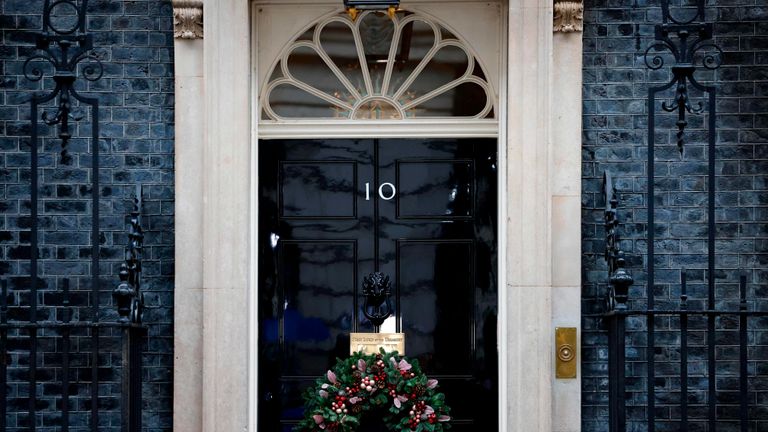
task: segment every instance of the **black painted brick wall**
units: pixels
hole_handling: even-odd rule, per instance
[[[653,40],[653,25],[660,22],[659,2],[645,0],[586,0],[584,17],[583,216],[583,314],[600,313],[607,288],[607,270],[602,256],[604,247],[601,177],[606,169],[613,174],[620,194],[623,244],[637,282],[630,293],[634,310],[646,307],[645,250],[646,226],[647,88],[669,80],[669,67],[653,73],[645,67],[642,54]],[[721,0],[708,2],[708,19],[715,22],[716,39],[725,52],[723,66],[716,72],[699,73],[700,80],[718,85],[717,180],[717,293],[720,307],[737,308],[739,272],[748,273],[750,307],[768,310],[768,4],[763,0]],[[688,268],[691,308],[703,308],[706,295],[706,143],[705,116],[692,116],[684,156],[679,156],[672,127],[675,118],[662,114],[657,104],[657,202],[656,282],[654,290],[657,305],[678,306],[681,268]],[[600,318],[583,318],[583,431],[608,431],[607,333]],[[676,320],[657,319],[657,344],[657,430],[679,430],[679,341]],[[738,322],[718,320],[718,387],[721,391],[718,432],[737,430],[733,419],[737,414],[733,390],[738,388]],[[631,318],[628,322],[628,431],[645,431],[646,319]],[[768,431],[768,319],[754,319],[750,325],[750,370],[751,430]],[[701,420],[706,415],[706,374],[705,323],[699,320],[691,322],[690,387],[691,415]],[[706,431],[704,422],[693,422],[690,430]]]
[[[144,258],[143,288],[147,307],[144,319],[150,330],[143,357],[143,422],[145,431],[171,431],[172,385],[173,229],[173,65],[172,10],[169,0],[90,0],[88,26],[95,37],[96,53],[105,66],[102,80],[87,84],[80,82],[78,91],[98,96],[101,103],[101,213],[102,275],[101,320],[112,320],[116,317],[110,294],[117,280],[117,271],[126,243],[126,219],[137,182],[144,185],[144,213],[142,221],[146,232]],[[50,78],[36,83],[23,79],[22,62],[35,51],[32,32],[41,30],[42,0],[0,0],[0,274],[9,280],[10,319],[28,319],[29,267],[29,105],[24,102],[31,92],[51,89]],[[41,278],[39,319],[61,318],[61,289],[64,279],[71,280],[76,319],[90,319],[89,273],[90,263],[90,182],[89,119],[79,122],[70,147],[71,162],[61,162],[59,140],[51,138],[53,130],[42,126],[40,234]],[[38,431],[59,431],[60,382],[60,338],[41,332],[39,338]],[[121,371],[118,338],[104,331],[100,352],[100,431],[117,430]],[[29,342],[25,335],[12,336],[9,348],[9,402],[8,431],[22,430],[30,421],[27,414],[27,369]],[[87,356],[78,353],[70,359],[81,384],[72,384],[71,431],[87,430],[89,403],[87,396],[90,372]],[[85,354],[91,349],[87,334],[74,332],[73,349]]]

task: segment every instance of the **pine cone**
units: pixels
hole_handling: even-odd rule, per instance
[[[360,414],[358,413],[362,412],[363,408],[362,404],[358,403],[359,404],[352,405],[352,407],[348,410],[353,414]]]
[[[375,365],[371,367],[371,371],[373,375],[379,375],[380,371],[380,368],[377,366]]]
[[[426,392],[426,388],[420,385],[417,385],[414,390],[414,392],[418,397],[423,396]]]
[[[380,389],[384,389],[386,386],[386,382],[383,380],[381,380],[377,382],[377,387]]]
[[[362,375],[360,371],[356,371],[352,373],[352,375],[355,381],[358,382],[362,379]]]

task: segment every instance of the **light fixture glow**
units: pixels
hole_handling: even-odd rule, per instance
[[[360,10],[386,10],[393,19],[401,0],[344,0],[344,5],[347,12],[353,21],[355,20]]]

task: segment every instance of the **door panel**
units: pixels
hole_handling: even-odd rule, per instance
[[[260,332],[259,415],[260,431],[288,430],[302,415],[301,392],[336,362],[334,358],[348,356],[350,332],[369,332],[374,330],[362,312],[362,279],[373,271],[381,271],[391,277],[395,310],[380,331],[405,331],[407,356],[418,359],[427,374],[439,379],[453,410],[455,430],[497,430],[496,265],[496,141],[484,139],[438,139],[432,140],[277,140],[260,142],[259,189],[259,320]],[[360,431],[378,431],[374,425],[364,423]]]
[[[471,218],[473,214],[473,178],[474,164],[472,160],[406,160],[397,162],[397,183],[399,187],[398,202],[398,219],[411,218],[438,218],[442,220],[463,219]]]
[[[336,339],[348,334],[352,327],[352,313],[354,305],[357,245],[355,241],[311,240],[283,240],[278,250],[278,264],[282,287],[283,320],[278,332],[278,339],[283,341],[281,371],[287,375],[320,375],[326,371],[326,355],[333,350]]]
[[[420,359],[420,363],[430,374],[466,374],[470,370],[474,349],[473,325],[474,297],[472,264],[474,256],[472,240],[398,240],[397,245],[399,307],[402,330],[406,335],[406,351],[409,356]]]
[[[282,219],[295,218],[299,219],[306,218],[356,218],[356,194],[357,188],[356,163],[352,161],[294,161],[282,162],[280,166],[280,210]]]

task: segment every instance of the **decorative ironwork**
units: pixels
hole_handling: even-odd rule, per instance
[[[120,282],[113,292],[113,296],[117,304],[120,320],[124,322],[141,323],[144,303],[140,277],[142,270],[141,262],[142,256],[144,235],[140,220],[142,205],[142,187],[138,185],[134,202],[134,208],[130,214],[130,225],[128,234],[129,242],[125,252],[125,260],[121,266],[119,274]]]
[[[77,0],[45,0],[43,18],[43,32],[37,35],[36,46],[38,52],[29,57],[24,63],[23,72],[27,79],[34,82],[42,80],[46,76],[45,69],[53,68],[52,78],[55,84],[53,90],[46,94],[37,94],[32,97],[33,104],[38,105],[58,98],[56,110],[53,114],[44,111],[41,117],[44,123],[50,126],[58,125],[59,130],[58,136],[61,140],[61,154],[63,162],[67,160],[67,145],[72,137],[70,121],[81,121],[85,116],[74,111],[73,100],[92,106],[94,110],[98,109],[97,100],[80,95],[73,87],[79,74],[87,81],[98,81],[104,73],[101,61],[93,52],[93,36],[86,33],[86,14],[87,0],[80,0],[79,6]],[[94,146],[98,135],[94,132]],[[36,109],[32,116],[37,116]],[[73,11],[74,15],[66,14]]]
[[[390,299],[391,291],[390,277],[380,272],[374,272],[364,278],[363,285],[364,306],[363,311],[365,316],[374,326],[377,330],[392,313],[392,308]]]
[[[77,409],[77,429],[98,432],[106,424],[101,414],[105,404],[100,396],[105,352],[99,349],[103,339],[119,337],[122,343],[122,356],[119,361],[122,384],[120,429],[126,432],[141,431],[141,361],[142,343],[146,328],[140,325],[141,303],[139,282],[143,236],[139,222],[141,193],[139,188],[135,209],[131,214],[130,243],[126,261],[126,274],[120,275],[134,297],[129,306],[122,305],[120,295],[116,296],[119,319],[108,319],[115,314],[101,309],[100,191],[99,122],[99,99],[82,95],[74,88],[78,77],[95,82],[102,77],[103,65],[93,50],[93,37],[86,29],[87,0],[44,0],[42,30],[36,37],[36,51],[23,63],[23,73],[29,81],[38,82],[50,79],[54,85],[42,84],[43,90],[52,87],[52,91],[35,93],[29,100],[31,111],[30,164],[29,293],[20,297],[14,307],[28,310],[28,319],[20,321],[18,314],[10,315],[8,309],[8,281],[0,277],[0,359],[21,355],[8,352],[29,347],[28,355],[18,368],[26,367],[28,388],[9,394],[7,390],[18,387],[9,383],[14,375],[21,376],[20,371],[11,372],[5,361],[0,362],[0,431],[5,431],[9,405],[17,411],[26,411],[25,427],[34,432],[44,423],[42,416],[54,418],[50,412],[40,413],[41,409],[58,411],[57,426],[63,432],[70,431],[70,410]],[[91,183],[90,222],[90,273],[87,280],[80,280],[91,289],[83,304],[72,305],[70,279],[40,274],[40,185],[41,177],[39,127],[40,121],[49,126],[58,126],[62,164],[68,164],[73,160],[66,152],[74,130],[71,123],[85,119],[90,108]],[[61,298],[61,305],[53,305],[56,313],[39,313],[38,299],[43,297],[38,288],[52,286],[62,287],[50,298]],[[55,347],[55,356],[47,356],[43,362],[38,351],[41,334],[48,346]],[[89,387],[89,391],[71,395],[72,386]],[[49,387],[44,396],[56,404],[42,401],[39,394],[42,386]],[[40,113],[40,107],[54,101],[54,110]],[[22,397],[28,404],[25,408],[18,404]],[[123,320],[126,308],[131,318]],[[72,399],[90,397],[87,402]],[[50,368],[59,369],[48,377]],[[77,337],[77,343],[71,343],[71,337]],[[106,345],[111,350],[115,345],[111,342]]]
[[[667,50],[674,58],[671,81],[663,85],[649,88],[648,98],[647,221],[646,299],[645,309],[639,310],[630,309],[628,289],[634,281],[626,269],[618,231],[618,198],[610,175],[606,173],[604,180],[606,244],[605,258],[608,264],[610,286],[608,309],[602,316],[609,327],[609,431],[614,432],[627,432],[626,361],[627,317],[644,317],[647,330],[647,343],[642,349],[645,353],[646,386],[645,431],[654,432],[657,425],[656,322],[679,322],[680,339],[679,364],[679,419],[675,418],[675,430],[689,432],[688,368],[688,323],[690,317],[699,317],[707,322],[706,329],[707,397],[699,404],[705,406],[706,419],[698,419],[697,431],[705,421],[707,430],[719,430],[718,406],[722,403],[717,387],[716,320],[732,322],[738,319],[739,345],[739,430],[745,432],[749,429],[748,364],[748,321],[750,317],[767,317],[768,311],[750,311],[746,299],[747,281],[743,275],[740,279],[740,300],[738,310],[729,309],[716,299],[715,208],[716,153],[715,87],[702,85],[695,78],[697,54],[701,56],[701,65],[707,69],[715,69],[721,65],[721,50],[712,41],[712,25],[704,22],[704,0],[696,0],[693,16],[681,20],[670,13],[669,0],[662,0],[663,23],[656,26],[656,42],[645,52],[645,60],[648,67],[656,71],[664,66],[664,57],[651,51]],[[657,201],[655,169],[655,94],[672,88],[676,89],[673,101],[662,104],[662,110],[669,112],[677,111],[677,143],[682,155],[687,114],[708,113],[708,131],[707,216],[708,220],[706,280],[708,289],[706,307],[693,309],[688,298],[688,271],[680,268],[680,294],[678,307],[656,307],[656,218],[655,209]],[[692,104],[688,91],[690,86],[709,95],[707,104]],[[632,363],[641,368],[639,359],[635,358]],[[631,430],[640,430],[636,424]]]
[[[606,237],[605,259],[608,264],[611,288],[608,295],[608,308],[622,310],[627,308],[628,292],[630,286],[634,283],[634,279],[625,267],[626,263],[624,253],[620,248],[621,239],[618,230],[620,223],[618,216],[618,197],[610,172],[605,172],[603,179],[603,195],[605,202],[605,209],[604,213]]]
[[[610,173],[606,171],[603,176],[603,196],[605,204],[605,209],[604,213],[606,237],[605,254],[605,258],[608,264],[610,274],[616,271],[618,264],[618,259],[620,254],[619,245],[620,239],[617,229],[619,225],[617,206],[618,208],[618,197]]]
[[[665,64],[664,56],[660,53],[664,51],[673,56],[675,64],[671,66],[672,78],[667,84],[649,89],[649,113],[654,112],[654,94],[676,86],[675,93],[672,101],[662,103],[662,109],[667,112],[677,112],[677,144],[680,152],[683,153],[685,128],[689,125],[685,114],[699,114],[705,111],[704,102],[692,103],[689,94],[689,85],[696,89],[710,94],[709,103],[707,111],[711,118],[715,116],[714,95],[715,87],[700,84],[694,77],[699,60],[703,68],[711,70],[719,68],[722,63],[722,49],[712,41],[713,27],[712,23],[704,23],[705,13],[703,0],[697,0],[696,14],[686,20],[679,20],[670,13],[669,0],[662,0],[663,23],[655,26],[655,41],[645,50],[644,59],[646,66],[652,70],[661,69]],[[651,121],[648,128],[653,128]]]

